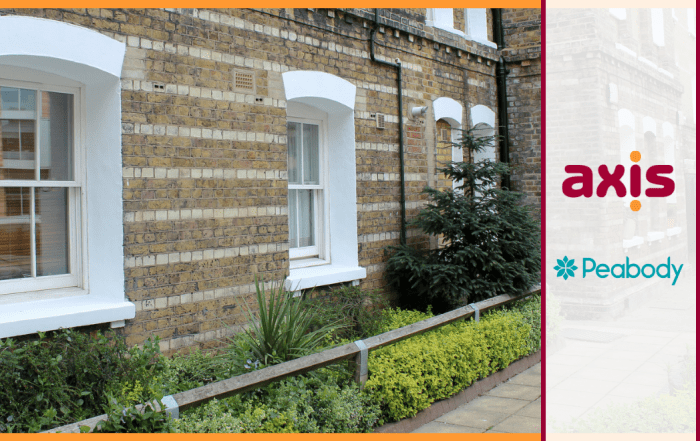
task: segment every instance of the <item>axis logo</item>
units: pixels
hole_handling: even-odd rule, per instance
[[[683,268],[683,263],[678,267],[671,263],[671,257],[667,258],[666,262],[658,265],[646,264],[641,267],[635,263],[631,263],[629,257],[626,257],[626,262],[610,265],[602,263],[598,265],[595,260],[591,258],[583,258],[582,279],[594,275],[600,278],[606,278],[610,276],[614,278],[626,278],[633,279],[641,276],[648,279],[655,277],[666,279],[670,279],[673,274],[672,286],[676,284],[678,278]],[[562,277],[566,280],[575,277],[575,271],[579,268],[573,264],[575,260],[564,256],[564,259],[557,259],[557,264],[554,268],[557,272],[557,277]]]
[[[571,198],[584,197],[589,198],[593,196],[593,172],[590,167],[583,165],[565,165],[565,173],[576,174],[564,180],[562,187],[564,195]],[[668,197],[675,191],[675,182],[670,177],[662,175],[669,175],[673,173],[673,165],[653,165],[646,170],[645,177],[648,183],[659,186],[646,189],[644,193],[647,197]],[[604,198],[612,187],[618,197],[626,197],[627,189],[622,179],[625,174],[625,165],[618,164],[611,173],[606,165],[599,166],[598,173],[602,180],[596,188],[596,196]],[[629,192],[632,197],[639,197],[642,192],[642,174],[641,167],[637,164],[641,159],[641,152],[633,151],[630,155],[630,159],[635,163],[629,170]],[[642,203],[636,199],[630,202],[630,208],[634,211],[639,211]]]

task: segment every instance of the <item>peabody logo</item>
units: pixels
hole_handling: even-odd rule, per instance
[[[589,198],[593,196],[593,171],[585,165],[569,165],[565,167],[565,172],[578,175],[565,179],[562,186],[563,193],[568,197],[575,198],[583,196]],[[648,197],[653,197],[657,198],[670,196],[675,191],[675,183],[671,178],[661,175],[667,175],[673,173],[673,165],[653,165],[646,170],[645,179],[651,184],[660,186],[646,189],[644,194]],[[601,165],[598,169],[598,173],[602,180],[596,188],[596,196],[605,197],[609,188],[613,187],[618,197],[625,197],[628,189],[622,181],[626,168],[622,165],[616,165],[612,174],[606,165]],[[635,164],[630,167],[629,192],[632,197],[639,197],[641,193],[642,173],[639,165]],[[641,159],[641,152],[633,151],[630,155],[630,159],[637,164]],[[639,211],[642,203],[636,199],[631,201],[630,208],[634,211]]]
[[[678,267],[671,263],[671,258],[668,257],[666,263],[662,263],[656,266],[651,264],[647,264],[640,266],[634,263],[630,263],[629,257],[626,257],[626,262],[610,265],[602,263],[597,265],[595,260],[591,258],[583,258],[583,267],[582,278],[585,279],[588,274],[593,273],[599,278],[606,278],[610,276],[614,278],[626,278],[633,279],[641,276],[648,279],[654,277],[670,279],[673,273],[673,280],[672,285],[675,285],[683,267],[683,263]],[[574,277],[578,267],[574,265],[574,259],[570,259],[566,256],[562,259],[557,259],[557,264],[554,268],[557,272],[557,277],[563,277],[565,281],[570,277]]]

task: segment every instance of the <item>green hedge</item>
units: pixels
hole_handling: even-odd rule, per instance
[[[371,353],[369,359],[369,378],[364,389],[382,406],[383,415],[389,422],[412,416],[435,401],[446,398],[466,388],[475,381],[507,366],[514,361],[537,350],[540,346],[539,337],[539,296],[519,305],[517,309],[497,311],[487,314],[477,323],[472,320],[454,323],[381,349]],[[394,317],[390,322],[401,322],[400,318]],[[406,316],[415,317],[415,312],[407,312]],[[403,314],[395,311],[388,314]]]

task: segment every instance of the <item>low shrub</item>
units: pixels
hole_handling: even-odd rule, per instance
[[[363,339],[380,333],[379,329],[382,319],[382,310],[388,306],[386,298],[378,290],[372,291],[363,290],[358,286],[346,286],[323,292],[315,292],[313,298],[304,301],[307,306],[315,310],[312,323],[312,328],[317,329],[328,323],[335,323],[337,326],[333,334],[333,338],[341,340],[352,340]]]
[[[199,350],[196,350],[186,355],[175,354],[173,357],[164,359],[165,368],[162,376],[164,392],[166,394],[173,394],[203,386],[212,382],[221,380],[232,377],[228,375],[224,366],[216,361],[216,357],[214,353],[205,353]]]
[[[302,376],[286,379],[262,389],[239,395],[219,401],[214,401],[185,413],[180,420],[173,422],[173,430],[179,432],[188,432],[211,433],[217,432],[250,433],[310,433],[314,432],[329,433],[348,433],[369,432],[375,426],[380,414],[379,407],[365,394],[361,393],[357,385],[347,384],[350,374],[342,370],[325,368]]]
[[[477,380],[507,366],[519,358],[535,351],[540,343],[533,341],[533,326],[526,322],[526,315],[533,321],[537,315],[534,305],[538,300],[533,300],[532,305],[528,303],[513,311],[499,311],[487,313],[478,323],[471,320],[453,323],[370,353],[369,362],[369,378],[364,388],[382,408],[383,416],[389,422],[412,416],[435,401],[446,398],[467,387]],[[387,315],[404,318],[411,315],[400,312],[391,312]]]
[[[160,400],[161,397],[151,401],[144,401],[146,406],[142,409],[133,404],[125,406],[117,401],[109,397],[110,404],[107,413],[108,419],[105,421],[100,421],[95,428],[95,432],[106,433],[159,433],[171,431],[171,417],[164,412],[159,410],[165,408],[163,404]],[[89,427],[85,426],[80,429],[85,432],[89,431]]]
[[[239,433],[243,432],[243,425],[241,420],[226,407],[220,405],[218,400],[214,399],[205,404],[185,413],[178,419],[172,421],[172,429],[174,432],[187,433]]]
[[[142,348],[128,349],[122,337],[111,332],[106,335],[98,332],[93,335],[74,330],[66,329],[47,334],[41,332],[35,340],[16,341],[12,339],[0,340],[0,432],[37,432],[102,414],[108,406],[107,394],[110,394],[123,403],[136,402],[146,397],[150,398],[160,391],[160,376],[163,368],[157,342],[147,341]]]
[[[382,311],[382,320],[379,327],[379,333],[387,332],[396,329],[433,317],[433,315],[430,307],[426,310],[428,311],[424,312],[413,310],[403,310],[399,308],[388,308]]]
[[[250,318],[249,328],[230,339],[225,352],[218,360],[220,365],[234,375],[244,373],[253,367],[257,368],[277,364],[310,354],[318,350],[322,345],[326,335],[335,329],[336,324],[331,324],[312,330],[314,310],[305,307],[301,299],[293,298],[292,293],[285,290],[283,282],[272,288],[268,295],[263,284],[259,283],[257,276],[255,280],[258,317],[254,316],[252,311],[248,310]]]
[[[541,348],[542,326],[542,317],[541,312],[542,308],[540,295],[534,295],[526,299],[515,302],[505,307],[504,310],[519,312],[522,316],[522,320],[530,326],[530,332],[527,338],[526,342],[529,354]]]

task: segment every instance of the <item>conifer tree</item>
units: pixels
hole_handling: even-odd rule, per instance
[[[507,164],[484,159],[477,162],[452,162],[439,171],[460,183],[455,190],[441,191],[428,187],[423,190],[429,197],[429,203],[411,224],[427,234],[437,236],[441,244],[437,249],[420,250],[408,245],[389,248],[390,256],[387,266],[387,280],[398,293],[398,302],[400,307],[425,310],[430,305],[435,312],[442,312],[505,293],[519,293],[539,282],[541,264],[540,253],[540,226],[529,208],[521,204],[522,194],[499,187],[500,179],[511,171]],[[475,128],[463,132],[458,144],[471,158],[495,144],[496,136],[481,136]]]

